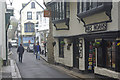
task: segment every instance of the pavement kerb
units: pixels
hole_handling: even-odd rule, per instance
[[[17,78],[21,79],[22,78],[19,71],[18,67],[15,61],[9,58],[10,60],[11,70],[12,78]],[[12,55],[12,52],[11,53]]]
[[[47,64],[48,64],[58,70],[62,72],[64,71],[65,73],[73,77],[74,78],[82,78],[82,80],[84,80],[84,78],[88,77],[86,76],[80,75],[80,74],[75,72],[71,70],[65,69],[64,67],[52,64],[49,64],[48,61],[45,60],[47,59],[44,59],[41,55],[41,58],[47,62]]]
[[[45,60],[47,59],[43,59],[45,58],[41,56],[41,58],[47,62],[47,63],[56,69],[60,71],[63,71],[74,78],[79,78],[83,80],[87,78],[95,78],[88,75],[85,75],[81,73],[78,73],[72,70],[69,70],[61,66],[53,64],[49,64],[48,61]]]
[[[87,78],[85,76],[81,75],[80,74],[75,72],[71,70],[65,69],[64,67],[51,64],[51,66],[52,66],[58,70],[61,71],[63,71],[74,78],[79,78],[83,80],[85,79],[83,78]]]

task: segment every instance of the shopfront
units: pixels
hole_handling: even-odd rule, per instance
[[[85,48],[86,60],[85,58],[86,62],[85,60],[86,66],[86,70],[89,72],[93,72],[97,74],[99,74],[99,72],[97,72],[97,69],[98,67],[104,69],[108,69],[106,70],[111,71],[119,73],[120,71],[120,35],[119,37],[120,31],[111,31],[109,32],[94,33],[90,34],[84,35],[85,41]],[[106,76],[110,75],[108,74],[109,75],[104,75]],[[100,73],[101,75],[103,74],[101,73]],[[96,67],[96,72],[95,70]]]

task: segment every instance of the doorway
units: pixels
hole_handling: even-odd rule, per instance
[[[79,68],[79,39],[77,38],[73,38],[73,67],[78,68]]]

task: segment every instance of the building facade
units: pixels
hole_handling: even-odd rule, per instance
[[[38,16],[38,20],[39,20],[35,27],[35,31],[36,43],[39,42],[41,47],[45,54],[45,49],[44,46],[45,48],[44,43],[48,42],[47,41],[47,37],[49,32],[49,18],[45,17],[44,16],[44,8],[43,10]]]
[[[34,43],[35,41],[35,27],[39,22],[38,17],[43,10],[43,7],[35,0],[30,0],[30,2],[26,3],[28,4],[23,5],[23,7],[20,12],[21,17],[20,21],[21,19],[21,33],[22,37],[21,42],[22,42],[24,47],[27,47],[29,43]]]
[[[96,0],[96,2],[91,2],[93,1],[86,2],[81,0],[77,2],[64,2],[64,0],[63,1],[57,2],[45,2],[46,4],[44,5],[51,7],[51,14],[53,26],[54,46],[54,58],[56,63],[62,64],[69,67],[76,68],[84,72],[90,72],[101,75],[114,78],[119,78],[120,72],[120,58],[119,60],[120,54],[119,50],[120,48],[120,38],[119,33],[120,35],[119,20],[119,2],[112,2],[114,1],[108,2],[99,2]]]

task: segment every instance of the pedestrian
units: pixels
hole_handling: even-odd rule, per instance
[[[22,60],[24,51],[24,47],[22,45],[21,43],[17,50],[17,52],[19,56],[19,62],[23,63],[22,62]]]
[[[10,42],[8,43],[9,49],[9,53],[11,50],[11,48],[12,46]]]
[[[36,47],[37,49],[36,59],[37,59],[41,60],[40,59],[41,48],[39,44],[39,42],[38,42]]]
[[[35,42],[33,46],[34,52],[34,56],[36,53],[36,47]]]

